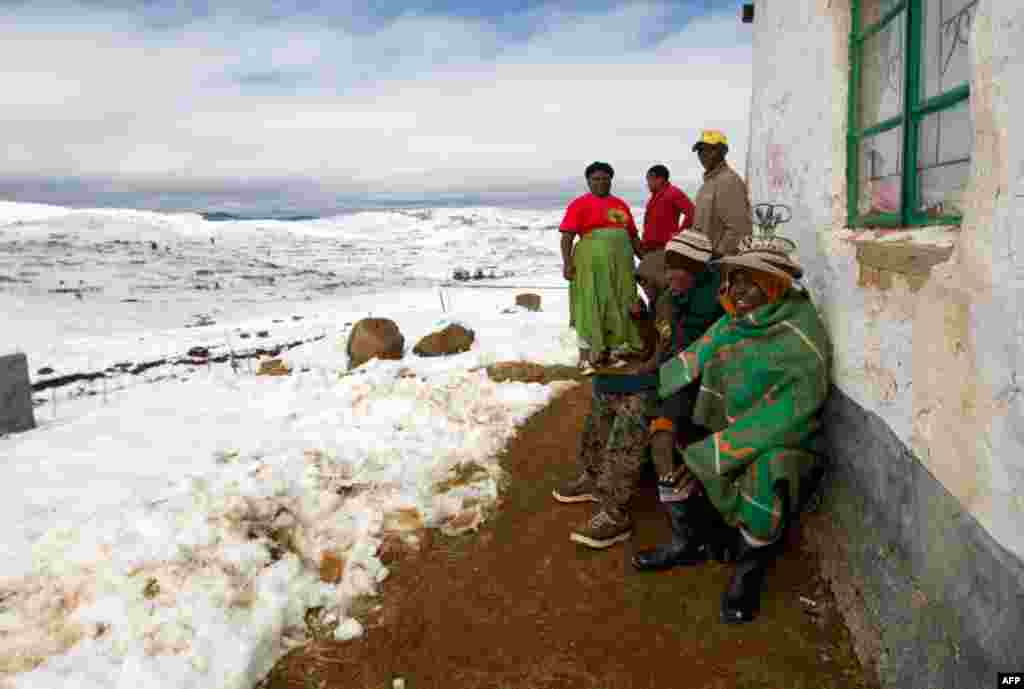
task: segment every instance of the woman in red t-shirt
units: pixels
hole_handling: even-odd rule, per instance
[[[580,344],[580,365],[585,374],[593,373],[595,365],[603,364],[609,351],[628,354],[644,348],[636,325],[628,313],[637,298],[633,256],[639,253],[638,231],[628,205],[620,199],[609,194],[614,171],[608,163],[596,162],[586,168],[585,173],[590,192],[574,200],[569,206],[560,227],[564,278],[570,282],[570,324],[576,331]],[[574,249],[573,242],[578,236],[579,240]]]

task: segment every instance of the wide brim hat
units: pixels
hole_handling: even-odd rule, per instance
[[[670,239],[664,248],[667,253],[676,253],[701,263],[707,264],[712,259],[712,245],[707,236],[697,231],[687,229],[679,232]]]
[[[637,266],[636,273],[638,280],[654,283],[663,278],[665,271],[665,250],[657,250],[645,254]]]
[[[796,244],[784,237],[776,236],[765,237],[751,236],[741,241],[735,254],[723,256],[713,263],[718,266],[741,266],[789,279],[800,279],[804,271],[792,254],[796,251]]]

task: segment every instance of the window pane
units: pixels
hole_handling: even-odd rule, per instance
[[[974,143],[972,122],[969,102],[965,100],[955,106],[929,115],[922,119],[920,127],[918,161],[920,211],[933,216],[961,213],[962,194],[970,172],[970,159]]]
[[[887,13],[895,8],[903,0],[862,0],[861,6],[860,27],[862,31],[878,23]]]
[[[919,140],[919,149],[918,160],[919,168],[925,168],[948,162],[969,158],[973,149],[973,130],[969,101],[965,100],[954,106],[928,115],[922,119]]]
[[[866,40],[862,45],[860,79],[860,109],[859,124],[862,129],[902,114],[903,105],[905,40],[905,12],[901,12],[878,33]]]
[[[923,0],[924,20],[921,63],[923,72],[923,98],[928,99],[970,80],[970,60],[968,39],[978,0]]]
[[[884,213],[899,213],[901,205],[902,169],[902,139],[903,127],[901,126],[862,140],[860,154],[858,214],[863,216]]]

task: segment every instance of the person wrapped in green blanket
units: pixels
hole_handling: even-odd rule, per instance
[[[656,329],[660,332],[655,352],[637,374],[612,373],[594,376],[593,405],[580,440],[578,477],[553,491],[554,498],[563,503],[596,502],[601,506],[591,518],[572,531],[570,540],[594,548],[606,548],[628,539],[633,531],[628,505],[635,491],[649,444],[660,472],[672,470],[673,436],[672,418],[689,415],[697,389],[693,384],[663,400],[657,398],[658,366],[693,342],[724,313],[718,299],[718,271],[709,269],[708,264],[712,256],[710,243],[706,236],[686,229],[670,240],[664,254],[663,285],[658,285],[643,263],[640,272],[650,278],[648,287],[662,290],[655,309]],[[647,255],[644,262],[661,260],[656,256]]]
[[[819,415],[830,388],[831,348],[826,328],[808,294],[793,285],[803,272],[790,255],[796,245],[780,236],[762,235],[743,240],[737,254],[717,260],[722,273],[721,302],[727,313],[693,344],[659,368],[659,395],[665,399],[699,379],[700,383],[691,421],[711,431],[706,438],[681,448],[682,465],[670,475],[661,478],[663,504],[685,528],[680,532],[674,528],[673,543],[634,555],[634,565],[643,570],[706,561],[709,551],[731,549],[738,562],[721,602],[721,619],[728,623],[745,622],[756,616],[765,569],[780,547],[783,529],[800,503],[802,483],[807,481],[821,456]]]

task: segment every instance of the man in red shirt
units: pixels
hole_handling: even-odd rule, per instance
[[[677,187],[669,183],[669,172],[666,166],[659,164],[651,167],[646,177],[651,196],[647,204],[644,219],[644,226],[641,247],[643,253],[664,249],[669,239],[681,230],[692,227],[695,214],[695,206],[685,193]],[[680,215],[684,216],[680,225]]]

